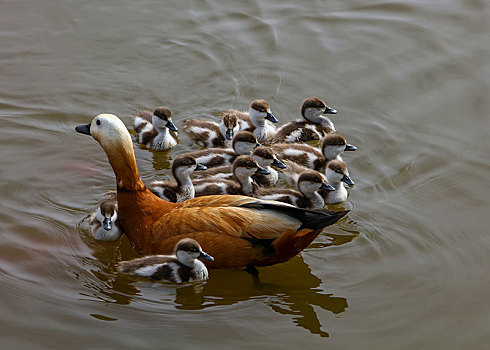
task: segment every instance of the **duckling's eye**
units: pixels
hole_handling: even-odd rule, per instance
[[[99,119],[97,119],[96,122],[97,125],[100,125],[101,123]]]

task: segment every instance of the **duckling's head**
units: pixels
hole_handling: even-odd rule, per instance
[[[102,223],[103,228],[107,231],[109,231],[112,229],[112,225],[117,219],[117,204],[114,200],[110,199],[106,199],[101,202],[98,209],[97,216],[98,220]]]
[[[252,156],[257,162],[261,167],[275,166],[281,169],[287,168],[286,167],[286,165],[279,160],[277,158],[275,154],[270,147],[262,146],[255,148],[252,154]]]
[[[306,194],[313,193],[321,189],[328,191],[333,191],[335,190],[332,186],[327,183],[321,174],[317,172],[312,170],[308,170],[301,173],[298,179],[298,189],[301,193]]]
[[[172,120],[171,111],[166,107],[157,107],[153,113],[152,122],[155,127],[160,129],[167,128],[175,132],[179,131],[178,130],[176,126],[174,124]]]
[[[239,130],[240,126],[239,121],[239,119],[236,113],[228,112],[223,115],[222,120],[220,124],[220,130],[227,140],[232,140],[233,138]]]
[[[324,101],[317,97],[311,97],[304,100],[302,105],[301,112],[302,116],[307,120],[317,124],[319,123],[317,119],[323,114],[335,114],[338,112],[334,108],[327,106]]]
[[[183,154],[178,156],[174,160],[172,164],[172,174],[178,181],[185,178],[190,176],[196,170],[204,170],[208,168],[205,165],[199,164],[196,161],[194,157]]]
[[[262,120],[266,119],[274,123],[278,123],[278,119],[272,114],[269,103],[265,100],[259,99],[260,100],[255,100],[251,103],[249,111],[249,115],[252,120],[258,120],[262,119]]]
[[[259,142],[258,144],[257,137],[253,133],[246,131],[239,131],[233,139],[232,143],[232,147],[237,155],[250,155],[255,147],[261,146]]]
[[[350,179],[349,174],[346,163],[342,161],[338,160],[333,160],[328,163],[326,171],[326,176],[329,183],[334,183],[334,182],[338,183],[342,181],[349,185],[354,185],[354,182]]]
[[[323,139],[321,147],[323,153],[328,160],[336,159],[340,155],[345,151],[354,151],[358,148],[352,145],[351,145],[346,142],[345,138],[338,134],[329,134]]]
[[[176,246],[175,250],[175,254],[180,262],[189,267],[193,267],[195,259],[210,261],[214,261],[214,258],[208,254],[204,252],[198,242],[190,238],[186,238],[179,241]]]
[[[256,173],[260,174],[269,175],[270,173],[268,170],[260,166],[255,159],[254,160],[251,156],[244,155],[237,157],[233,164],[233,173],[241,182]]]

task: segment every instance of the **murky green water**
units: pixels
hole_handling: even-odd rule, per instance
[[[0,344],[2,349],[194,349],[298,349],[436,349],[487,348],[490,340],[490,290],[489,169],[490,5],[482,1],[305,1],[299,2],[259,1],[182,1],[171,3],[156,1],[14,1],[0,3],[0,233]],[[93,140],[76,134],[73,128],[102,112],[115,113],[130,127],[135,111],[166,104],[172,110],[178,127],[186,117],[213,113],[230,107],[246,109],[252,99],[266,98],[281,123],[298,117],[301,101],[308,96],[320,96],[340,112],[332,118],[339,133],[360,150],[344,156],[355,184],[345,205],[353,210],[345,222],[327,229],[302,255],[284,264],[261,269],[259,279],[236,270],[212,270],[209,282],[179,286],[136,281],[115,273],[116,262],[136,256],[126,237],[115,243],[96,243],[86,231],[86,218],[107,190],[114,188],[114,176],[103,152]],[[154,153],[137,147],[136,158],[145,182],[167,175],[171,158],[191,148],[187,135],[181,134],[180,145],[170,152]]]

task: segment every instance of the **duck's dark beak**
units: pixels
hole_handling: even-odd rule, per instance
[[[208,169],[207,166],[206,166],[202,164],[198,163],[196,166],[195,170],[204,170]]]
[[[261,143],[257,142],[254,148],[260,147],[263,145]]]
[[[271,165],[276,167],[280,169],[285,169],[286,167],[286,165],[276,158],[274,158],[274,160],[272,164]]]
[[[80,125],[75,127],[75,131],[79,133],[87,135],[91,135],[90,130],[90,125],[92,124],[89,124],[85,125]]]
[[[268,170],[260,166],[258,166],[258,168],[256,172],[258,174],[268,175],[271,173]]]
[[[325,182],[322,182],[322,184],[320,188],[320,190],[333,191],[335,191],[335,188],[329,184]]]
[[[354,185],[354,183],[348,175],[344,174],[343,179],[342,177],[342,181],[349,185]]]
[[[106,217],[105,219],[104,217],[103,223],[103,227],[106,231],[110,231],[112,228],[111,219]]]
[[[234,136],[233,133],[234,135],[233,129],[229,128],[228,128],[226,132],[226,136],[225,134],[226,139],[231,140],[232,140],[233,136]]]
[[[273,123],[278,123],[278,119],[271,113],[267,113],[267,116],[264,118],[272,122]]]
[[[201,250],[200,256],[199,254],[198,259],[208,261],[214,261],[214,258],[208,254],[202,251]]]
[[[336,114],[337,112],[337,110],[331,107],[327,106],[326,107],[326,108],[324,112],[322,113],[325,114]]]
[[[353,145],[349,144],[346,144],[344,151],[356,151],[357,149],[357,147]]]
[[[168,120],[168,121],[165,126],[172,131],[177,132],[178,130],[177,128],[171,120]]]

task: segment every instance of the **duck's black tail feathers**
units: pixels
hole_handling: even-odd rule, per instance
[[[346,210],[337,212],[324,209],[320,209],[314,210],[299,208],[291,206],[261,201],[240,205],[243,207],[256,209],[273,210],[298,219],[302,223],[298,230],[305,229],[317,230],[326,227],[335,223],[350,212],[350,210]]]

